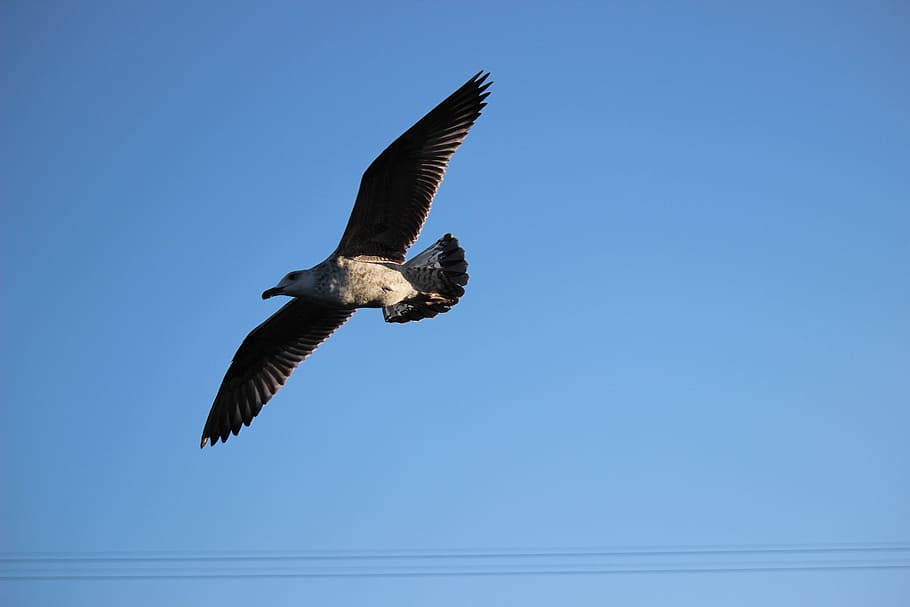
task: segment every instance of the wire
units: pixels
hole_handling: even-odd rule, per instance
[[[586,557],[673,556],[700,555],[797,554],[910,552],[910,542],[883,543],[776,545],[726,545],[608,548],[594,547],[519,549],[403,549],[384,551],[335,551],[329,552],[279,551],[143,551],[106,551],[8,552],[0,553],[0,563],[35,562],[124,562],[257,561],[328,560],[407,560],[505,558]]]
[[[734,566],[720,567],[696,567],[606,568],[561,570],[555,569],[509,570],[396,571],[268,572],[243,572],[171,573],[105,573],[0,575],[0,581],[31,580],[41,581],[110,580],[244,579],[305,578],[405,578],[428,577],[457,577],[595,575],[638,574],[707,573],[747,573],[803,571],[868,570],[885,570],[910,569],[910,563],[868,563],[870,564],[788,565]]]
[[[0,581],[121,580],[207,579],[468,577],[473,576],[554,576],[697,573],[738,573],[808,571],[891,570],[910,569],[910,542],[839,544],[691,546],[601,548],[487,549],[449,549],[329,552],[319,553],[264,551],[212,551],[207,553],[183,551],[7,552],[0,555]]]

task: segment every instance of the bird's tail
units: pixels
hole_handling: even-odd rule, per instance
[[[464,293],[464,286],[468,283],[467,264],[464,250],[460,247],[457,239],[450,234],[446,234],[434,244],[404,264],[404,273],[407,279],[421,291],[421,295],[414,299],[382,308],[385,321],[402,323],[432,317],[450,310]]]

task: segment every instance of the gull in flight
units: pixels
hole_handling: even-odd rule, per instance
[[[294,270],[261,295],[265,299],[278,295],[292,296],[291,300],[251,332],[240,345],[222,381],[204,427],[200,447],[226,440],[250,422],[285,383],[294,369],[359,308],[382,308],[385,321],[401,323],[429,318],[450,310],[464,293],[468,278],[464,251],[449,233],[407,262],[404,254],[418,237],[449,161],[486,105],[489,73],[479,72],[394,141],[371,164],[363,175],[352,213],[336,250],[324,261],[307,270]]]

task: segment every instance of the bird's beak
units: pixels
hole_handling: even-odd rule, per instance
[[[262,299],[265,300],[277,295],[282,295],[284,290],[280,287],[274,287],[267,290],[262,293]]]

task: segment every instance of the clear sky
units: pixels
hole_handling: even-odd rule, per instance
[[[7,605],[307,604],[312,605],[493,605],[904,606],[909,600],[910,562],[910,10],[905,2],[657,2],[563,3],[41,2],[7,0],[0,5],[0,214],[2,427],[0,431],[0,578],[65,572],[75,580],[0,579],[0,603]],[[451,164],[417,249],[452,231],[467,250],[472,282],[453,312],[418,324],[387,325],[378,310],[361,311],[305,363],[256,420],[225,445],[199,450],[201,428],[229,360],[245,334],[281,304],[259,296],[288,271],[319,263],[338,244],[363,170],[389,142],[481,68],[493,72],[490,103]],[[647,555],[578,555],[620,548],[657,551]],[[463,562],[457,554],[498,550],[506,556]],[[710,546],[741,547],[753,553],[702,553]],[[860,545],[870,551],[828,553],[818,549]],[[743,562],[773,570],[722,572]],[[857,563],[866,569],[835,569],[821,562]],[[285,571],[298,578],[238,577]],[[369,570],[373,576],[306,576]],[[299,555],[373,558],[294,560]],[[809,547],[809,552],[774,552],[769,547]],[[150,579],[110,579],[125,570]],[[72,561],[22,560],[70,555]]]

